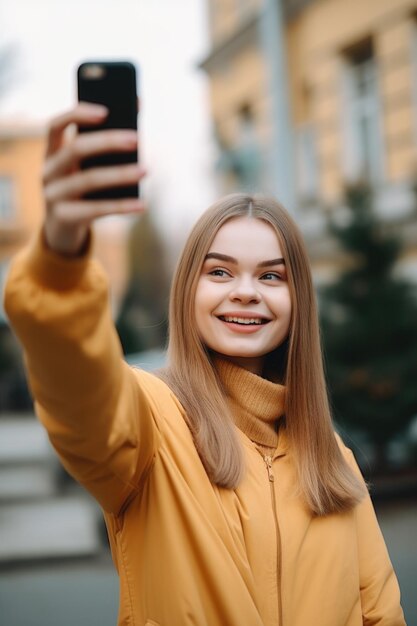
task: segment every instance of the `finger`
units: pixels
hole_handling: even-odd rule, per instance
[[[108,109],[101,105],[82,102],[72,109],[52,119],[49,126],[46,154],[48,156],[61,146],[64,132],[69,125],[74,123],[80,125],[90,125],[99,124],[108,115]]]
[[[105,130],[82,134],[77,136],[72,142],[46,159],[43,172],[43,183],[46,184],[53,179],[73,170],[74,166],[78,165],[80,161],[88,157],[106,153],[123,152],[128,152],[136,149],[138,140],[137,132],[132,130]]]
[[[59,179],[54,180],[45,187],[44,193],[47,204],[52,204],[59,201],[69,199],[76,199],[90,192],[102,189],[132,185],[135,184],[147,174],[145,170],[142,166],[128,164],[130,165],[112,166],[94,168],[87,170],[79,171]]]
[[[136,199],[122,199],[120,200],[84,201],[61,202],[56,205],[55,216],[62,224],[70,225],[79,223],[89,224],[95,219],[111,215],[124,215],[142,213],[146,210],[145,204],[142,200]]]

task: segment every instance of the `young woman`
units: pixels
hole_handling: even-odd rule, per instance
[[[69,124],[89,124],[102,120],[105,110],[82,104],[50,125],[45,174],[46,217],[41,235],[16,260],[10,273],[6,296],[7,312],[23,345],[37,412],[66,468],[94,495],[104,511],[114,562],[120,577],[119,626],[371,626],[404,626],[397,582],[363,481],[352,456],[333,431],[326,394],[313,289],[306,252],[298,230],[284,209],[272,199],[235,193],[219,201],[199,219],[186,244],[173,281],[170,309],[169,365],[158,376],[130,368],[124,361],[108,308],[107,281],[101,269],[90,257],[90,225],[95,218],[110,213],[140,212],[143,208],[139,201],[81,201],[84,192],[141,179],[145,172],[134,165],[80,172],[79,159],[110,150],[130,150],[137,140],[129,131],[105,131],[62,139]]]

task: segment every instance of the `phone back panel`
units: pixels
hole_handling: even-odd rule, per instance
[[[129,62],[85,62],[77,69],[78,100],[105,105],[109,110],[109,114],[101,125],[79,127],[79,132],[93,132],[99,130],[116,128],[137,130],[137,96],[135,67]],[[111,153],[95,156],[84,160],[81,164],[81,169],[122,164],[135,163],[138,159],[137,150],[125,153]],[[139,193],[138,185],[124,187],[116,187],[94,192],[85,197],[91,199],[100,199],[131,198],[138,197]]]

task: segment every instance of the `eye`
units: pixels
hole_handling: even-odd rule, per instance
[[[284,280],[283,276],[281,274],[274,272],[267,272],[260,277],[261,280],[272,281],[279,281]]]
[[[225,270],[220,268],[216,268],[214,269],[209,271],[208,274],[215,277],[221,278],[225,278],[230,277],[230,274]]]

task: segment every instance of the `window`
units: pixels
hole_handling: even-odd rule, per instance
[[[316,148],[316,137],[313,125],[307,123],[296,129],[296,145],[297,189],[301,201],[307,201],[315,199],[318,193],[318,184],[319,180],[318,163]]]
[[[238,133],[235,151],[235,155],[238,178],[241,188],[252,193],[260,188],[261,163],[261,155],[256,130],[256,122],[252,106],[248,103],[243,103],[238,110]]]
[[[0,221],[5,221],[10,220],[13,216],[15,211],[14,182],[12,178],[8,176],[0,175]]]
[[[411,45],[412,60],[413,80],[413,90],[414,128],[415,132],[414,133],[415,143],[417,143],[417,13],[414,17],[414,21],[412,34]]]
[[[383,174],[383,149],[381,117],[378,84],[377,67],[373,52],[372,42],[368,40],[345,52],[344,56],[342,85],[343,91],[343,164],[344,174],[348,181],[352,182],[364,179],[374,184],[382,180]]]
[[[261,188],[262,162],[262,156],[256,131],[256,122],[252,107],[249,103],[243,103],[238,109],[236,113],[237,129],[237,133],[233,143],[224,139],[218,128],[216,135],[221,154],[217,164],[218,169],[226,176],[230,175],[241,190],[252,192],[257,191]]]
[[[9,261],[0,261],[0,323],[4,322],[6,319],[4,310],[3,306],[4,296],[4,289],[9,265]]]

